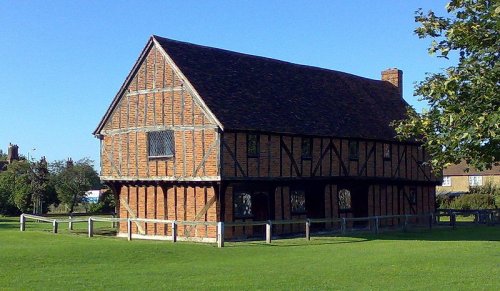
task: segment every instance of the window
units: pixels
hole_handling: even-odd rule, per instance
[[[391,158],[391,144],[384,143],[383,146],[383,156],[384,160],[390,160]]]
[[[350,210],[351,208],[351,194],[349,190],[345,189],[341,189],[340,191],[339,189],[338,196],[339,206],[340,210]]]
[[[411,205],[416,205],[417,201],[417,192],[416,188],[410,188],[409,191],[409,201]]]
[[[357,141],[349,141],[348,145],[349,153],[349,159],[352,160],[358,160],[359,156],[359,142]]]
[[[469,176],[469,186],[473,186],[471,187],[477,186],[481,186],[483,185],[482,176]]]
[[[442,185],[440,186],[448,187],[452,186],[451,181],[451,177],[447,176],[444,176],[443,179]]]
[[[259,137],[257,134],[248,134],[247,137],[247,156],[250,157],[258,157],[260,152],[260,148]]]
[[[301,214],[306,212],[305,199],[305,192],[302,190],[293,190],[290,196],[291,212],[297,214]]]
[[[147,133],[148,143],[148,155],[150,158],[169,157],[174,157],[174,132],[171,130],[165,130],[163,131],[153,131]]]
[[[311,159],[312,157],[312,139],[310,138],[302,138],[302,159]]]
[[[251,217],[252,215],[252,201],[250,193],[246,192],[238,192],[233,195],[234,206],[234,214],[235,218],[244,218]]]

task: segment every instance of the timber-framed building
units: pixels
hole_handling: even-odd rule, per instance
[[[435,187],[439,182],[426,165],[427,153],[417,143],[397,141],[390,123],[404,117],[407,104],[402,97],[402,72],[394,68],[382,72],[382,80],[373,80],[341,72],[249,55],[152,36],[94,132],[101,142],[101,177],[113,190],[119,202],[118,212],[121,218],[132,217],[196,221],[226,222],[276,220],[303,218],[363,217],[377,215],[429,213],[434,210]],[[172,234],[163,224],[135,224],[132,229],[138,236],[161,238]],[[216,226],[179,228],[179,234],[209,241],[216,239]],[[262,233],[263,227],[230,227],[225,230],[225,238],[244,238]],[[273,232],[284,234],[299,231],[292,225],[282,225]],[[126,224],[121,223],[120,233],[126,233]],[[325,224],[317,227],[328,228],[333,225]]]

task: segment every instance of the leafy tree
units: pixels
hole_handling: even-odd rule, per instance
[[[51,165],[51,167],[55,175],[53,180],[57,194],[59,200],[70,207],[70,212],[73,212],[74,207],[77,203],[81,202],[85,196],[85,192],[92,189],[100,188],[100,181],[97,172],[94,170],[92,161],[88,159],[83,159],[73,164],[72,160],[69,160],[64,167],[62,166],[65,162],[57,161]]]
[[[25,160],[20,160],[8,165],[6,170],[0,173],[0,191],[2,194],[2,205],[6,212],[12,211],[12,206],[15,206],[20,212],[28,212],[32,210],[30,168],[29,162]]]
[[[417,11],[415,19],[421,25],[414,32],[421,38],[431,37],[433,40],[428,50],[431,55],[435,54],[447,59],[450,53],[458,55],[458,65],[449,67],[441,73],[428,74],[425,80],[416,85],[415,95],[421,96],[421,100],[428,101],[429,109],[420,114],[409,108],[407,119],[395,123],[398,134],[402,139],[415,139],[423,144],[432,157],[431,164],[436,171],[445,166],[465,160],[469,165],[481,170],[489,168],[500,161],[500,68],[499,64],[500,32],[499,20],[500,12],[500,1],[488,0],[453,0],[447,4],[448,17],[438,17],[431,11],[425,14],[421,9]]]

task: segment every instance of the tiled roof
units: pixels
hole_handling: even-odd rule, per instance
[[[297,64],[177,41],[153,36],[183,73],[225,129],[236,130],[249,130],[282,133],[393,140],[396,132],[390,126],[391,121],[403,118],[405,113],[407,104],[400,96],[397,88],[388,82],[369,79],[337,71]]]
[[[500,175],[500,164],[493,165],[492,169],[488,169],[483,171],[479,171],[467,165],[466,161],[462,161],[461,163],[453,165],[451,165],[447,167],[443,170],[443,175],[446,176],[453,176],[474,175]],[[470,168],[468,172],[464,172],[466,168]]]

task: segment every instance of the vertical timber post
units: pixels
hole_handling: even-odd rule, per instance
[[[311,225],[310,219],[306,219],[306,225],[305,223],[306,231],[306,239],[309,240],[310,240],[310,223]]]
[[[266,224],[266,243],[270,244],[271,243],[272,229],[272,223],[269,219]]]
[[[341,232],[342,234],[346,234],[346,219],[344,218],[342,218],[341,228]]]
[[[128,219],[127,220],[127,238],[130,242],[132,239],[132,222],[130,218]]]
[[[409,215],[405,214],[404,224],[403,227],[403,231],[405,232],[407,231],[408,223],[408,216]]]
[[[434,215],[431,211],[429,218],[429,229],[433,230],[432,229],[434,221]]]
[[[20,218],[20,231],[25,231],[25,227],[26,219],[23,213],[22,215],[21,213]]]
[[[379,218],[377,215],[375,218],[375,234],[379,234]]]
[[[217,225],[217,239],[218,247],[220,248],[224,247],[224,222],[218,222]]]
[[[88,236],[89,238],[93,237],[93,221],[91,217],[89,217],[88,220]]]
[[[57,234],[58,232],[58,224],[57,220],[53,220],[53,233]]]
[[[174,244],[177,240],[177,225],[176,221],[174,221],[171,223],[172,231],[172,242],[174,242]]]
[[[69,231],[73,230],[73,226],[72,215],[70,215],[68,219],[68,230],[71,230]]]
[[[116,214],[114,213],[113,212],[112,217],[113,221],[112,219],[112,224],[111,226],[113,229],[117,227],[117,224],[115,218],[116,218]]]
[[[455,213],[451,213],[450,216],[450,223],[453,229],[457,228],[456,227],[456,215]]]

